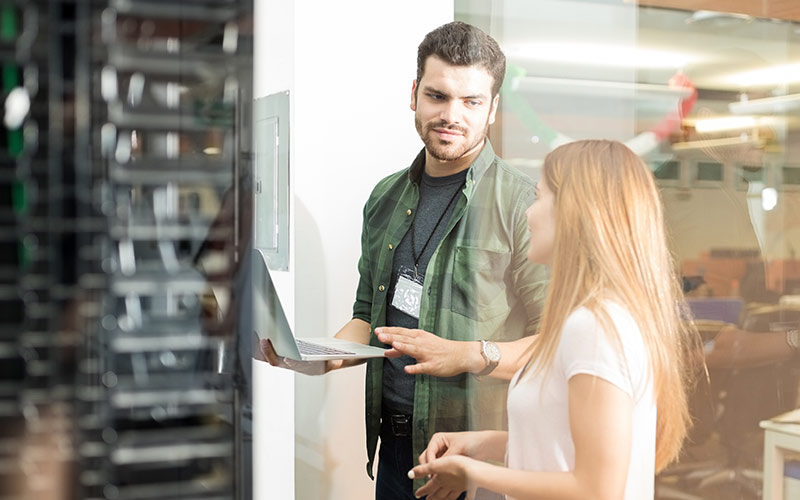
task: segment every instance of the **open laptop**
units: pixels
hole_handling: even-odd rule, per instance
[[[318,338],[296,339],[292,332],[272,281],[266,257],[260,249],[253,249],[253,328],[260,339],[269,339],[278,355],[289,359],[309,361],[383,357],[387,349],[331,338]]]

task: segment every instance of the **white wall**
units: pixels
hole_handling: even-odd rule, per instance
[[[293,373],[274,368],[263,362],[253,361],[253,499],[294,499],[294,377]],[[291,28],[294,18],[293,2],[254,0],[254,97],[259,98],[293,87],[294,63],[293,59],[294,47]],[[291,273],[281,277],[276,272],[275,283],[283,299],[289,298],[287,292],[292,292]],[[282,300],[283,304],[293,308],[293,301]],[[291,321],[292,311],[286,311]]]
[[[292,258],[289,272],[275,279],[284,303],[293,304],[297,336],[331,336],[351,317],[360,251],[361,209],[375,183],[382,177],[407,166],[422,145],[413,127],[413,114],[409,108],[411,84],[415,76],[416,47],[428,31],[454,18],[452,1],[408,0],[404,2],[283,0],[255,0],[255,98],[288,89],[291,93],[290,164],[294,196],[290,213],[293,227]],[[365,474],[366,453],[364,433],[364,366],[321,377],[294,376],[256,361],[254,369],[254,499],[357,499],[374,497],[373,484]]]

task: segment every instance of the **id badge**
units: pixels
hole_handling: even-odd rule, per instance
[[[401,269],[395,288],[393,300],[391,305],[397,309],[419,320],[420,306],[422,297],[423,285],[423,277],[415,274],[413,270]]]

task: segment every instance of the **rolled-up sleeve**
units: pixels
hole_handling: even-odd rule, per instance
[[[525,190],[517,200],[514,211],[514,247],[511,265],[512,269],[513,284],[517,295],[523,303],[528,321],[526,325],[526,336],[536,333],[544,304],[549,277],[549,270],[546,266],[539,264],[534,264],[527,260],[527,256],[530,237],[525,212],[534,199],[534,192],[532,188]]]
[[[356,292],[356,298],[353,308],[353,318],[362,320],[368,323],[371,323],[373,293],[372,281],[372,271],[373,267],[371,262],[367,218],[369,204],[369,200],[363,209],[363,217],[361,239],[361,255],[358,264],[359,280]]]

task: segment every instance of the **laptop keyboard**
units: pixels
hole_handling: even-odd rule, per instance
[[[327,346],[306,342],[300,339],[296,339],[297,346],[301,354],[306,355],[355,355],[355,353]]]

